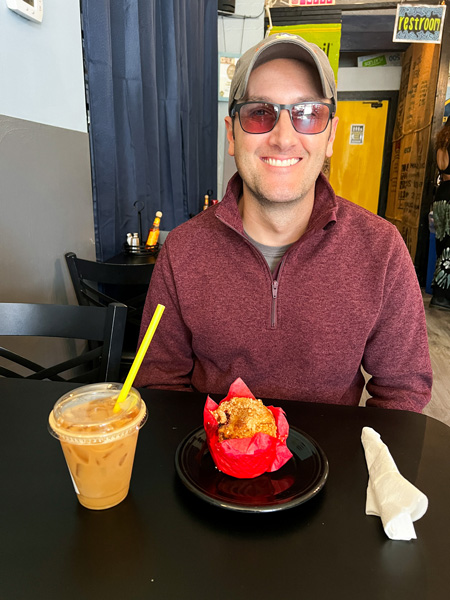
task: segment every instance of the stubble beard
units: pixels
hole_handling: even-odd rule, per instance
[[[275,193],[273,194],[269,191],[263,189],[264,187],[259,178],[253,178],[253,180],[245,179],[245,168],[241,168],[240,162],[237,156],[235,156],[237,169],[243,180],[244,188],[244,195],[246,191],[258,204],[265,212],[287,212],[291,209],[296,207],[312,194],[314,196],[315,187],[316,181],[319,176],[324,160],[322,161],[320,169],[317,170],[316,176],[309,181],[304,180],[298,185],[296,190],[279,194]]]
[[[303,201],[309,190],[300,190],[293,196],[291,194],[284,197],[279,195],[268,195],[263,192],[258,185],[252,186],[245,182],[248,191],[255,200],[256,200],[260,207],[267,211],[278,210],[282,209],[287,210],[294,207]]]

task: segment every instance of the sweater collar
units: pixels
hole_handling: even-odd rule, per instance
[[[326,177],[321,173],[316,181],[314,205],[308,226],[307,231],[323,229],[334,224],[337,219],[337,205],[336,196]],[[242,193],[243,184],[240,175],[236,172],[229,181],[226,192],[223,199],[219,204],[216,211],[216,216],[225,223],[244,235],[244,229],[238,207],[238,202],[239,198]]]

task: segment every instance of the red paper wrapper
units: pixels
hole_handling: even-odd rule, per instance
[[[289,426],[282,408],[270,406],[266,407],[273,413],[277,429],[277,438],[264,433],[258,433],[250,438],[232,439],[219,442],[218,437],[218,424],[212,412],[220,405],[235,397],[255,398],[242,379],[238,378],[230,387],[228,394],[218,405],[208,396],[204,409],[204,424],[208,446],[213,459],[218,469],[224,473],[240,479],[255,478],[266,472],[272,472],[278,470],[291,458],[292,454],[285,444],[289,433]]]

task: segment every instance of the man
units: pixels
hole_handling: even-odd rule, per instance
[[[171,231],[160,253],[151,282],[141,328],[142,337],[158,302],[167,307],[135,384],[142,386],[225,394],[236,377],[241,377],[257,397],[358,405],[364,385],[361,364],[372,377],[366,386],[371,396],[369,405],[421,411],[430,399],[432,376],[422,298],[412,262],[400,234],[392,224],[335,194],[321,171],[325,157],[331,157],[337,124],[335,78],[325,53],[295,35],[270,36],[240,58],[230,89],[229,112],[226,123],[230,155],[235,157],[238,172],[230,181],[223,201]]]

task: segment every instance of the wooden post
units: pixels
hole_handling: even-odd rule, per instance
[[[447,10],[442,37],[438,76],[436,90],[434,114],[431,130],[430,139],[421,208],[415,264],[416,270],[421,286],[425,287],[427,271],[429,240],[428,216],[433,200],[433,194],[437,176],[436,150],[435,143],[436,134],[441,129],[445,108],[446,94],[448,83],[450,59],[450,15]],[[447,8],[449,8],[447,1]]]

